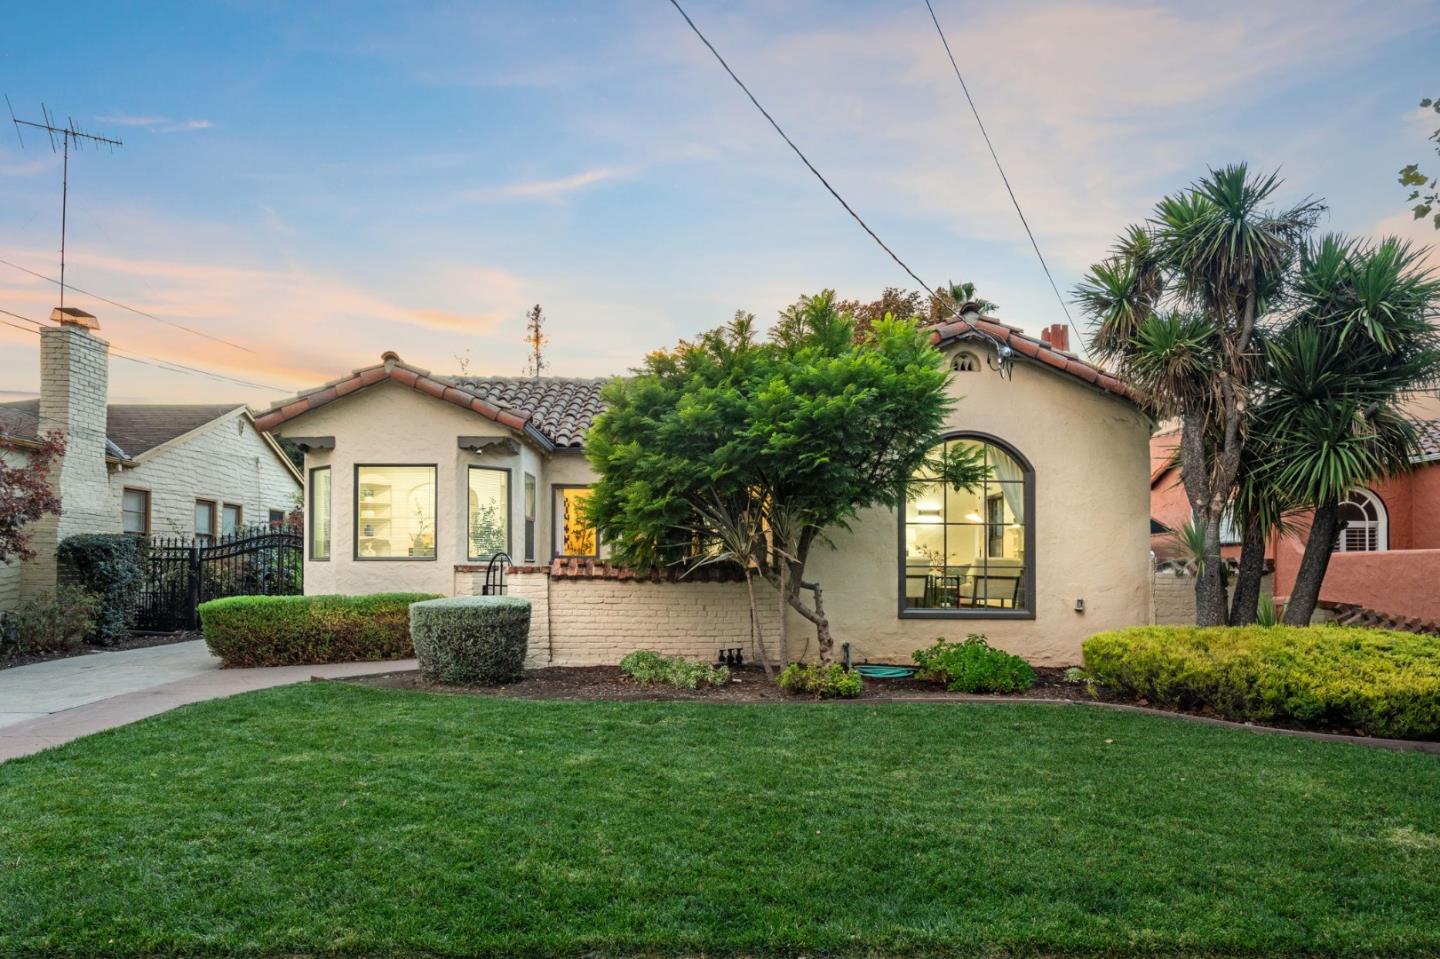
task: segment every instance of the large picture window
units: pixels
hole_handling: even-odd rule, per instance
[[[436,467],[415,465],[356,465],[354,556],[358,560],[434,560],[436,556]]]
[[[468,469],[468,559],[488,559],[497,553],[509,553],[509,471],[504,469],[473,466]]]
[[[917,474],[918,483],[909,496],[900,523],[901,616],[993,618],[1028,618],[1033,616],[1034,563],[1033,472],[1021,456],[992,437],[962,434],[945,440],[946,453],[965,447],[981,455],[986,478],[972,489],[947,488],[935,475]]]
[[[597,530],[585,522],[583,516],[583,506],[591,494],[590,488],[582,486],[555,486],[555,510],[553,528],[555,532],[555,555],[571,557],[594,557],[599,555]]]
[[[310,509],[307,519],[309,527],[309,547],[310,559],[314,561],[328,561],[331,557],[332,517],[332,501],[331,472],[330,467],[317,467],[310,470]]]

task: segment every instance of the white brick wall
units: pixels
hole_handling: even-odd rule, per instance
[[[194,531],[194,509],[197,498],[216,502],[218,528],[222,503],[240,504],[245,525],[267,521],[269,509],[289,511],[297,505],[301,487],[243,413],[217,420],[192,438],[158,453],[140,465],[111,475],[109,486],[109,509],[118,522],[124,488],[147,489],[151,495],[151,532],[158,536],[190,536]]]
[[[529,665],[614,665],[629,652],[642,648],[712,662],[720,648],[741,647],[749,661],[757,658],[750,634],[748,599],[744,583],[657,583],[595,578],[550,577],[548,572],[514,572],[507,577],[508,594],[532,600]],[[762,584],[756,590],[766,645],[773,661],[778,640],[778,617],[772,589]],[[457,593],[478,592],[483,573],[457,574]]]

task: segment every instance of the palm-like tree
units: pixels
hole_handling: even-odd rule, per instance
[[[1261,368],[1260,334],[1283,290],[1298,248],[1324,207],[1309,199],[1289,208],[1275,209],[1271,201],[1281,182],[1276,175],[1252,176],[1243,164],[1214,170],[1185,190],[1161,200],[1148,224],[1132,227],[1121,236],[1110,258],[1094,266],[1074,292],[1093,323],[1092,347],[1097,356],[1147,393],[1155,414],[1181,418],[1181,476],[1195,521],[1204,532],[1204,548],[1196,585],[1197,619],[1201,625],[1220,625],[1227,620],[1226,588],[1221,575],[1220,526],[1240,479],[1253,384]]]
[[[1402,407],[1409,394],[1440,384],[1440,336],[1433,325],[1440,316],[1440,278],[1421,267],[1421,253],[1397,238],[1365,246],[1334,235],[1302,248],[1294,293],[1294,310],[1289,322],[1266,343],[1266,382],[1255,410],[1257,444],[1266,450],[1255,471],[1255,483],[1279,493],[1288,509],[1313,509],[1309,537],[1285,615],[1288,625],[1306,625],[1313,613],[1339,529],[1338,506],[1350,491],[1375,479],[1407,471],[1418,448],[1416,429]]]

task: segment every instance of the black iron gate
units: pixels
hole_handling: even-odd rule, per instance
[[[198,629],[197,605],[210,599],[238,595],[293,595],[303,593],[303,538],[299,528],[269,525],[246,528],[208,543],[180,538],[153,538],[146,554],[146,576],[137,604],[135,629],[149,631]]]

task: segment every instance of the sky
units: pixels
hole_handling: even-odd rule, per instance
[[[547,316],[549,374],[578,377],[624,373],[653,350],[723,323],[742,307],[766,322],[800,295],[828,288],[863,300],[911,282],[803,168],[665,0],[563,3],[258,3],[22,4],[9,9],[0,52],[0,86],[22,118],[38,119],[40,104],[126,146],[71,157],[67,282],[159,317],[163,323],[71,291],[66,303],[93,311],[114,348],[247,381],[249,386],[113,359],[111,402],[247,402],[260,407],[395,352],[436,373],[519,375],[525,366],[524,312],[538,302]],[[1440,5],[1430,0],[1135,3],[935,1],[935,8],[1059,288],[1068,291],[1124,227],[1213,166],[1242,161],[1285,177],[1282,199],[1322,196],[1330,206],[1322,228],[1369,237],[1398,233],[1434,245],[1440,234],[1411,221],[1395,174],[1405,163],[1434,159],[1419,98],[1439,94]],[[1006,195],[921,0],[687,0],[687,10],[762,102],[859,213],[929,284],[972,280],[1005,321],[1033,332],[1065,319]],[[60,160],[41,137],[0,128],[0,258],[51,277],[58,274]],[[37,335],[0,325],[0,399],[31,395],[39,387]],[[0,264],[0,309],[43,320],[56,303],[56,285]]]

